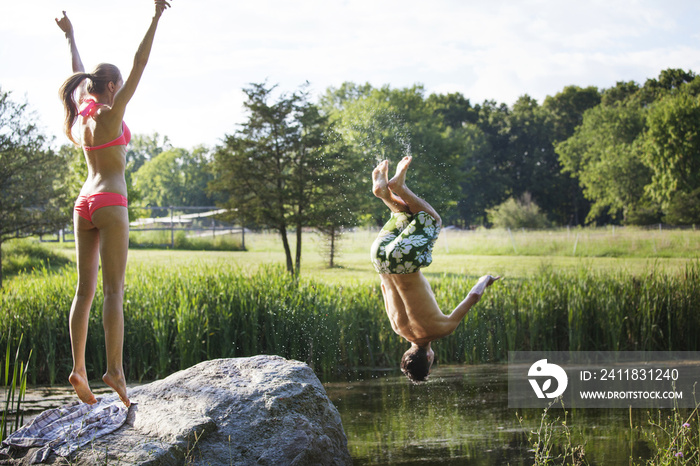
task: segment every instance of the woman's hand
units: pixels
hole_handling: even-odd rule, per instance
[[[72,67],[73,72],[85,72],[75,41],[73,27],[71,22],[68,18],[65,11],[63,11],[63,17],[60,19],[56,18],[55,20],[60,29],[64,32],[70,46]]]
[[[73,35],[73,28],[72,24],[66,15],[66,11],[63,11],[63,16],[61,19],[55,18],[55,20],[60,29],[64,32],[67,37]]]
[[[155,6],[156,10],[155,15],[156,18],[160,18],[160,17],[165,10],[166,9],[170,7],[170,4],[165,0],[155,0]]]

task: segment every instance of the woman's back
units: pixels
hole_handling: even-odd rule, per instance
[[[89,193],[100,192],[114,192],[127,196],[125,176],[127,145],[131,135],[125,124],[120,124],[115,132],[115,122],[111,121],[108,114],[109,107],[97,104],[99,107],[91,114],[87,114],[79,118],[79,129],[83,146],[83,150],[88,169],[88,177],[85,181],[82,191]]]

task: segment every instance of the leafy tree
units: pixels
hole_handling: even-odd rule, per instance
[[[200,147],[191,152],[180,148],[172,148],[160,153],[152,159],[145,162],[133,177],[135,187],[141,194],[141,199],[144,204],[150,206],[205,206],[212,205],[213,201],[207,190],[208,184],[213,178],[206,148]]]
[[[473,188],[463,187],[464,203],[478,199],[481,212],[501,203],[508,198],[521,196],[528,192],[551,218],[561,223],[578,223],[578,212],[581,207],[577,201],[582,196],[577,182],[564,173],[554,146],[558,140],[567,138],[581,120],[584,111],[597,103],[599,97],[595,88],[583,90],[572,87],[553,97],[548,97],[542,107],[528,95],[521,96],[511,107],[488,100],[474,108],[478,114],[477,125],[484,135],[486,146],[480,150],[482,155],[474,159],[476,183]]]
[[[641,143],[638,137],[644,131],[645,123],[644,109],[631,102],[609,106],[603,105],[590,109],[585,113],[582,125],[578,127],[572,137],[557,145],[556,149],[564,169],[577,178],[583,187],[585,196],[593,203],[586,221],[591,222],[608,214],[614,219],[619,218],[630,220],[625,214],[648,202],[644,195],[644,189],[651,179],[651,172],[641,159]]]
[[[445,125],[443,118],[435,108],[427,103],[421,85],[403,89],[392,89],[387,86],[380,89],[362,88],[361,92],[326,97],[325,101],[336,102],[333,106],[323,106],[352,150],[362,161],[361,173],[364,180],[364,193],[370,193],[370,172],[379,161],[387,159],[394,165],[407,154],[413,156],[410,179],[411,189],[418,195],[428,200],[438,210],[445,221],[456,218],[458,214],[457,206],[460,197],[461,165],[466,154],[458,144],[463,141],[458,137],[451,137],[456,133]],[[366,200],[362,208],[370,216],[371,222],[380,225],[386,220],[385,208],[370,195],[364,195]],[[349,95],[352,100],[343,100]]]
[[[421,86],[405,89],[375,88],[346,83],[337,89],[330,88],[322,100],[322,108],[336,121],[346,141],[364,162],[366,172],[384,157],[394,162],[409,153],[415,156],[412,167],[417,193],[434,203],[445,221],[464,225],[484,222],[486,210],[528,192],[550,219],[560,223],[579,224],[585,222],[614,221],[635,224],[658,221],[678,192],[688,194],[698,187],[698,116],[700,80],[693,72],[670,69],[640,85],[634,82],[618,82],[614,87],[601,91],[594,87],[568,86],[556,95],[546,98],[542,106],[525,94],[512,107],[489,100],[475,106],[459,93],[425,97]],[[375,223],[382,224],[384,211],[367,195],[368,203],[363,206]],[[686,197],[678,196],[677,205],[686,205]]]
[[[510,110],[507,105],[498,103],[494,101],[485,101],[477,107],[478,109],[478,117],[477,126],[483,133],[486,145],[480,153],[481,157],[473,159],[476,183],[465,193],[465,197],[468,202],[475,202],[482,215],[482,219],[486,220],[486,210],[501,203],[512,196],[512,173],[513,165],[509,148],[510,140]]]
[[[432,108],[435,115],[440,116],[445,125],[453,129],[461,128],[468,124],[476,123],[478,118],[478,110],[472,106],[469,100],[459,93],[451,93],[449,94],[431,94],[427,99],[427,105]]]
[[[135,186],[134,174],[146,163],[154,158],[164,151],[172,149],[172,147],[167,136],[161,137],[157,132],[149,136],[143,135],[134,135],[129,145],[126,157],[125,179],[129,195],[129,202],[133,205],[139,204],[142,199],[140,191]]]
[[[322,114],[317,106],[309,104],[307,92],[300,92],[294,116],[299,125],[300,133],[293,152],[293,176],[289,179],[293,195],[289,200],[294,212],[293,218],[295,223],[296,239],[295,274],[300,272],[302,233],[304,226],[316,227],[330,241],[329,266],[333,267],[338,247],[337,243],[343,228],[354,223],[357,213],[355,208],[358,192],[356,183],[358,168],[357,158],[352,157],[349,149],[330,123],[327,115]]]
[[[682,91],[671,93],[654,103],[649,110],[647,119],[648,129],[646,133],[646,148],[643,159],[653,172],[651,183],[647,188],[652,197],[664,207],[668,207],[675,193],[680,192],[688,194],[700,188],[700,97]]]
[[[530,195],[543,210],[562,223],[566,223],[572,215],[570,199],[561,195],[569,186],[569,178],[562,173],[562,168],[554,148],[554,137],[553,124],[549,114],[533,99],[526,95],[519,98],[513,106],[509,115],[510,129],[510,140],[508,146],[511,164],[510,183],[512,194],[516,196]]]
[[[67,189],[69,199],[76,199],[80,193],[82,186],[88,175],[88,171],[84,153],[81,147],[70,144],[64,144],[59,149],[59,154],[67,163],[67,170],[64,169],[65,173],[65,178]]]
[[[632,82],[620,82],[614,87],[603,92],[600,106],[587,110],[582,123],[572,137],[556,146],[564,168],[579,180],[586,197],[594,203],[586,220],[591,221],[607,213],[614,218],[622,217],[625,223],[638,224],[658,221],[678,192],[689,194],[700,186],[700,145],[697,141],[700,127],[700,105],[697,100],[700,89],[700,79],[691,72],[671,69],[662,71],[657,79],[648,79],[642,87]],[[682,195],[677,201],[685,206]]]
[[[323,236],[326,242],[324,250],[330,268],[336,267],[340,246],[340,240],[345,228],[357,225],[361,212],[358,208],[364,200],[366,193],[364,189],[364,173],[361,159],[355,155],[339,133],[335,130],[335,126],[326,122],[327,126],[324,137],[324,146],[319,160],[323,167],[317,174],[317,183],[325,188],[317,194],[321,195],[313,202],[313,224]]]
[[[489,141],[480,127],[472,123],[465,123],[461,128],[453,130],[446,130],[446,135],[463,155],[459,164],[456,168],[459,172],[460,178],[460,186],[456,209],[460,221],[448,218],[451,222],[465,227],[475,224],[482,224],[486,221],[485,212],[486,208],[494,204],[492,198],[494,192],[500,192],[498,183],[499,179],[490,163],[492,156]]]
[[[243,90],[247,95],[246,107],[249,113],[249,118],[236,133],[225,137],[224,145],[217,148],[215,152],[216,177],[210,185],[211,189],[228,196],[227,207],[236,213],[236,218],[244,223],[251,223],[277,230],[280,235],[285,253],[287,270],[293,274],[294,266],[287,233],[290,227],[288,199],[292,196],[289,180],[292,170],[292,155],[294,139],[299,133],[291,117],[299,97],[284,95],[275,103],[270,103],[272,89],[263,84],[253,84]]]
[[[590,108],[595,107],[601,103],[601,95],[599,91],[596,87],[592,86],[585,88],[581,88],[577,86],[567,86],[560,92],[552,96],[547,96],[543,103],[543,108],[547,112],[549,121],[551,125],[550,129],[553,133],[553,139],[555,143],[566,140],[574,134],[576,128],[582,124],[584,112]]]
[[[669,69],[661,71],[659,77],[655,79],[648,79],[638,93],[637,97],[645,106],[659,100],[668,94],[681,89],[686,89],[697,88],[700,83],[693,72],[686,71],[679,69]],[[687,86],[695,81],[695,86]]]
[[[661,206],[646,197],[638,202],[630,205],[624,210],[624,223],[630,225],[647,225],[659,223],[662,219],[662,213]]]
[[[350,82],[344,82],[339,88],[331,87],[327,88],[326,93],[320,97],[318,106],[324,114],[329,115],[343,110],[346,104],[369,96],[373,92],[373,87],[368,83],[360,85]]]
[[[0,90],[0,244],[9,239],[44,233],[57,230],[70,221],[70,200],[63,175],[65,171],[66,159],[48,148],[46,138],[33,122],[36,118],[28,109],[26,103],[20,104],[10,99],[10,93]],[[2,270],[0,261],[0,288],[2,285]]]
[[[560,222],[576,225],[581,225],[590,209],[590,202],[584,197],[582,188],[576,179],[565,172],[554,149],[557,143],[564,141],[573,135],[577,127],[582,124],[585,111],[600,104],[601,100],[601,92],[595,87],[581,88],[577,86],[568,86],[553,96],[547,96],[543,103],[542,108],[546,115],[552,143],[549,153],[557,158],[558,173],[550,175],[554,185],[544,197],[555,201],[550,207],[546,203],[541,206]],[[543,199],[539,195],[537,199]]]
[[[328,127],[328,118],[309,102],[307,93],[303,89],[292,94],[283,94],[271,103],[273,88],[264,84],[253,84],[244,90],[248,97],[245,104],[250,116],[235,134],[226,136],[224,144],[216,149],[214,156],[216,177],[210,185],[211,189],[227,196],[226,206],[234,211],[236,218],[244,222],[275,229],[280,234],[285,252],[287,271],[298,275],[301,266],[302,228],[327,225],[332,213],[343,209],[342,203],[335,197],[342,195],[343,180],[348,177],[345,147],[337,143]],[[296,251],[293,259],[288,238],[290,229],[296,232]],[[348,200],[354,199],[348,190]]]
[[[493,167],[490,162],[493,155],[488,138],[479,125],[479,105],[472,106],[469,100],[457,92],[449,94],[431,94],[425,102],[432,111],[434,116],[440,119],[444,129],[441,135],[448,151],[454,154],[455,165],[453,168],[458,171],[459,189],[456,193],[452,202],[456,204],[456,214],[445,218],[448,222],[465,227],[472,224],[485,222],[485,208],[493,204],[492,195],[494,191],[501,192],[497,186],[496,190],[488,189],[498,184],[498,177],[494,178]]]
[[[161,137],[157,132],[149,136],[145,135],[134,135],[129,145],[126,157],[126,164],[127,162],[126,172],[131,173],[137,172],[147,161],[151,160],[163,152],[172,149],[168,136]]]
[[[638,84],[632,81],[627,82],[617,82],[614,87],[604,90],[601,97],[601,103],[603,106],[610,107],[617,105],[621,105],[636,98],[640,88]],[[641,103],[637,102],[637,106]]]

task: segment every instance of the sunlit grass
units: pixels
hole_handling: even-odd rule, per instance
[[[480,255],[520,255],[582,257],[681,258],[700,257],[700,232],[693,229],[678,230],[662,229],[645,229],[630,227],[607,227],[605,228],[576,228],[533,231],[517,230],[481,229],[473,231],[444,230],[441,235],[442,244],[446,251]]]
[[[16,240],[6,241],[2,244],[2,271],[5,278],[17,275],[23,273],[30,272],[35,269],[49,268],[54,270],[59,269],[68,264],[71,260],[70,256],[63,253],[62,248],[55,248],[45,247],[37,241],[32,239],[14,239]]]
[[[636,274],[652,266],[656,269],[672,272],[682,270],[690,260],[700,258],[700,230],[668,230],[610,227],[604,228],[566,229],[539,231],[525,231],[487,230],[465,231],[444,229],[435,247],[433,264],[422,272],[435,278],[444,275],[477,276],[489,273],[515,278],[533,276],[543,265],[561,271],[572,271],[582,267],[604,271],[619,271]],[[171,267],[186,267],[193,265],[235,264],[245,270],[256,270],[262,265],[285,265],[285,258],[278,234],[272,232],[258,233],[246,232],[245,237],[246,251],[217,251],[154,249],[131,249],[129,255],[129,266],[160,265]],[[377,232],[372,230],[361,229],[345,234],[340,243],[337,267],[330,269],[322,252],[324,245],[323,237],[314,233],[304,233],[301,277],[317,279],[329,283],[358,283],[375,282],[377,277],[369,261],[369,247]],[[52,249],[71,259],[75,256],[73,243],[49,243]],[[295,238],[290,234],[291,248],[295,249]],[[240,235],[233,235],[233,240],[241,241]]]

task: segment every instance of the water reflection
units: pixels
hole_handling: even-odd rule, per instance
[[[538,409],[516,410],[507,408],[507,366],[443,366],[435,369],[426,384],[412,385],[401,373],[382,374],[358,381],[325,384],[328,395],[340,412],[354,464],[399,464],[403,465],[450,464],[489,466],[494,465],[532,465],[534,458],[528,439],[530,431],[538,429],[544,411]],[[646,445],[638,440],[630,428],[630,414],[634,425],[645,424],[646,411],[618,409],[608,410],[592,409],[566,410],[560,408],[550,410],[548,420],[555,430],[561,432],[564,415],[571,432],[573,445],[584,445],[588,464],[630,464],[630,453],[636,458],[649,456]],[[555,445],[554,453],[561,452],[562,445]],[[523,417],[522,426],[517,417]]]
[[[425,464],[440,460],[441,464],[471,464],[475,465],[528,464],[523,458],[527,454],[526,434],[512,411],[507,410],[507,375],[500,366],[436,367],[427,383],[414,386],[400,373],[379,376],[369,380],[346,383],[326,383],[327,393],[341,414],[351,454],[356,464]]]

